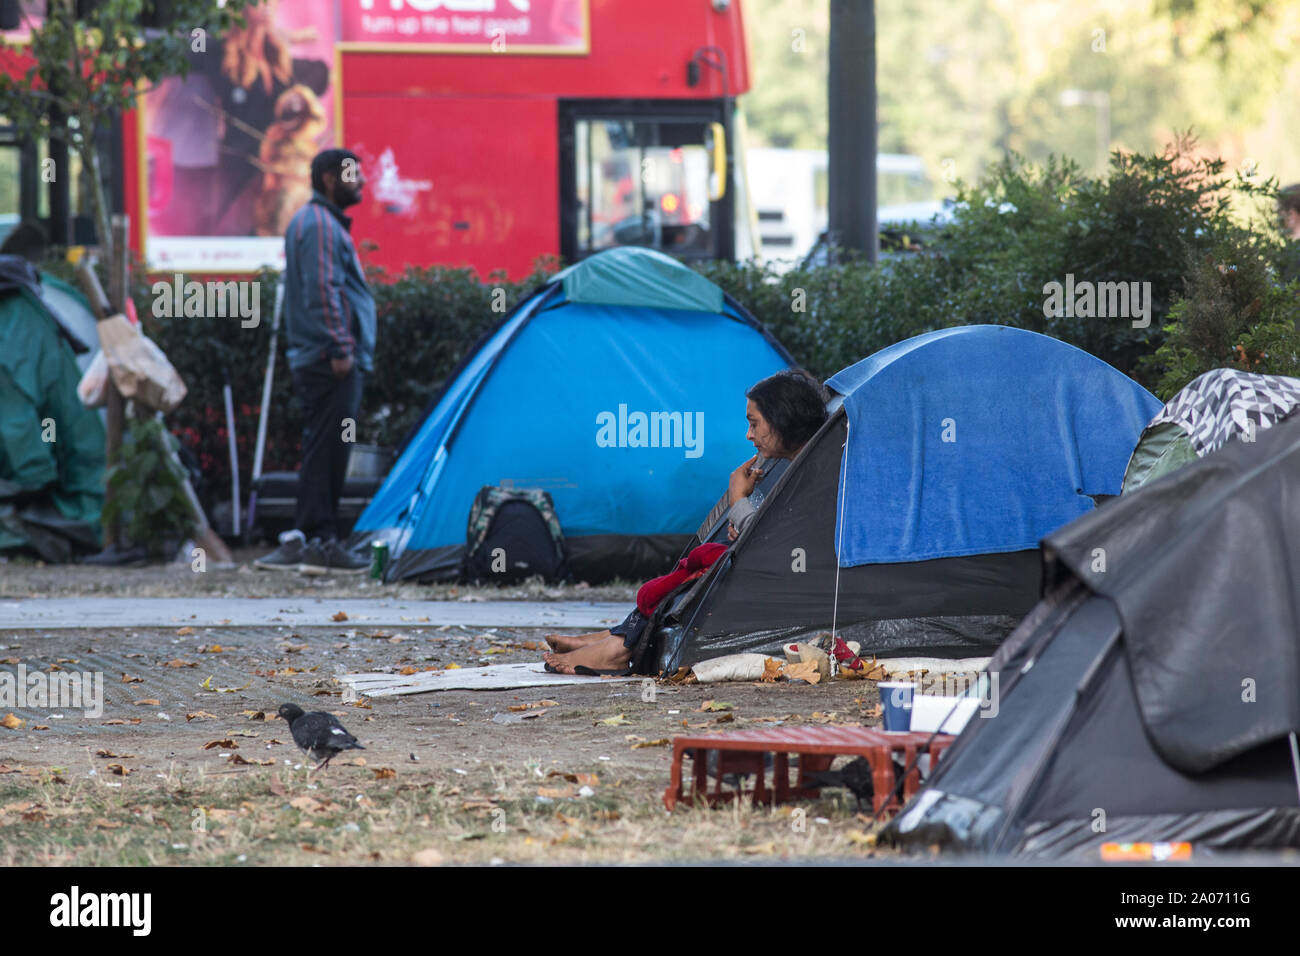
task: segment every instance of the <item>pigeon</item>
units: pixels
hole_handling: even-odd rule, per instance
[[[278,713],[288,724],[294,741],[298,747],[314,759],[321,761],[312,772],[323,769],[335,755],[347,749],[364,749],[333,715],[323,712],[306,713],[295,704],[286,703],[280,706]]]
[[[815,771],[808,774],[803,784],[810,789],[819,789],[823,787],[843,787],[854,793],[860,810],[864,800],[870,801],[874,793],[871,765],[865,757],[859,757],[846,764],[837,771]]]

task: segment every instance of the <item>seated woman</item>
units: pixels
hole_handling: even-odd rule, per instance
[[[729,517],[728,538],[733,542],[752,520],[761,504],[750,499],[762,474],[762,460],[793,459],[826,420],[825,392],[813,376],[799,368],[780,372],[757,383],[747,393],[746,415],[749,425],[746,436],[758,453],[731,473],[728,490]],[[546,639],[555,651],[544,655],[548,671],[570,674],[622,674],[628,669],[631,653],[649,620],[641,609],[634,609],[623,623],[611,629],[576,636],[548,635]]]

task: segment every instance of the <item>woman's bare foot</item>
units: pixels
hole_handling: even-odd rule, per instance
[[[630,650],[625,646],[622,637],[611,636],[605,640],[590,644],[570,652],[561,654],[549,653],[543,655],[543,660],[559,673],[574,674],[576,666],[583,666],[600,671],[621,671],[627,668],[630,657]]]
[[[582,647],[608,639],[613,636],[609,630],[605,630],[578,635],[551,634],[545,635],[546,642],[557,652],[570,652]]]

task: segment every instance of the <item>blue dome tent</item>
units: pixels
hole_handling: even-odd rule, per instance
[[[379,539],[391,548],[387,579],[449,580],[459,576],[464,556],[467,519],[476,495],[483,486],[544,489],[553,499],[575,577],[590,581],[651,576],[667,570],[726,484],[730,471],[754,453],[745,437],[744,392],[757,381],[792,364],[791,356],[738,304],[713,283],[665,254],[628,246],[600,253],[560,272],[521,303],[464,360],[411,437],[389,475],[355,526],[352,545]]]
[[[1012,327],[979,325],[938,330],[889,347],[829,378],[834,413],[770,490],[763,508],[724,557],[661,613],[656,642],[641,659],[642,669],[666,671],[731,652],[778,652],[781,644],[832,628],[843,638],[859,640],[867,654],[984,655],[1004,638],[1039,597],[1038,542],[1093,507],[1096,500],[1119,493],[1129,456],[1147,422],[1161,407],[1155,396],[1105,362],[1050,337]]]

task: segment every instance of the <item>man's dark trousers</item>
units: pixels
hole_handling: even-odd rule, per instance
[[[304,414],[304,430],[302,460],[298,486],[296,526],[308,539],[319,538],[326,540],[338,537],[337,508],[342,493],[352,442],[343,440],[355,436],[365,375],[355,365],[342,380],[333,375],[328,359],[318,363],[292,371],[294,394]]]

